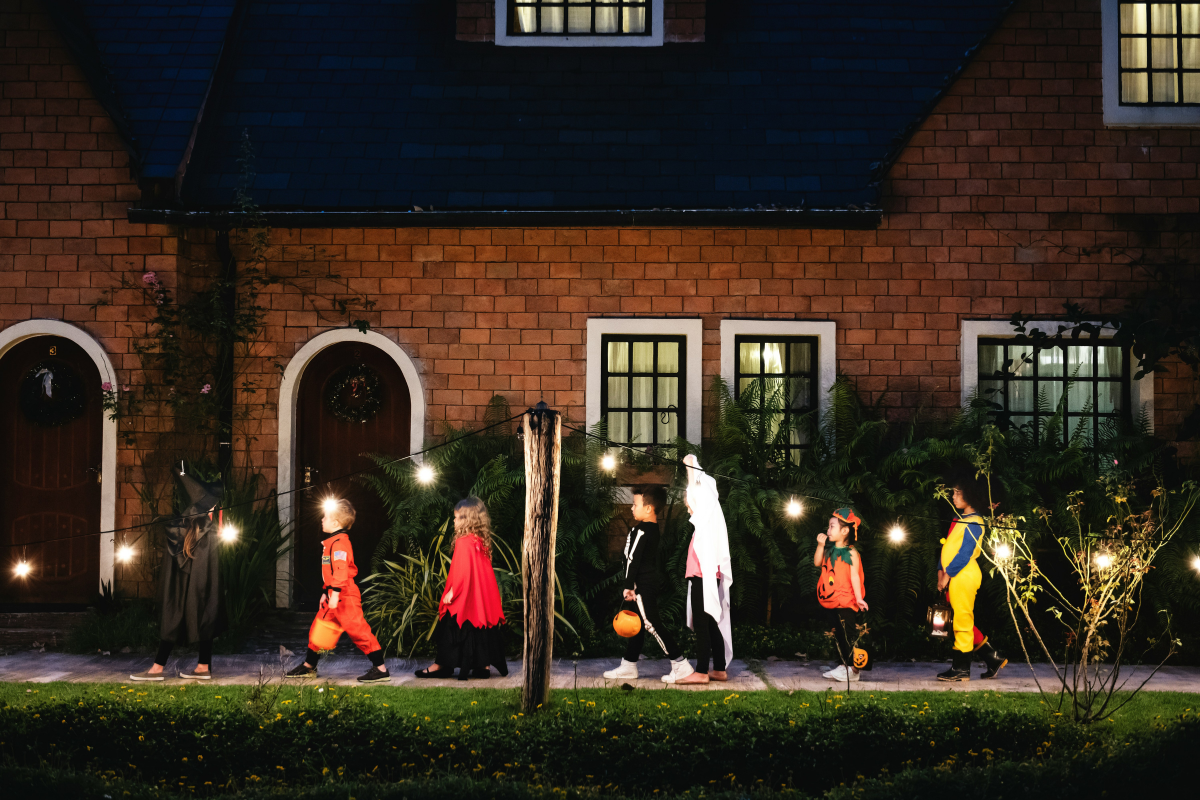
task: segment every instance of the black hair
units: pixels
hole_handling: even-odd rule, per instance
[[[632,487],[632,494],[635,496],[642,496],[644,504],[648,504],[654,507],[656,515],[661,515],[665,509],[667,498],[666,492],[663,486],[656,484],[643,484]]]
[[[849,546],[856,544],[857,540],[858,526],[848,522],[835,515],[832,517],[836,519],[841,527],[850,531],[849,535],[846,540],[846,545]]]
[[[975,475],[973,471],[962,471],[952,481],[952,488],[956,488],[961,492],[966,503],[977,513],[984,515],[990,514],[990,505],[988,485],[985,479]]]

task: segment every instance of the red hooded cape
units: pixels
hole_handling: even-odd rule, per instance
[[[452,614],[460,627],[469,622],[477,629],[495,626],[504,622],[501,597],[488,551],[480,538],[472,534],[465,534],[457,539],[447,577],[446,589],[439,607],[439,618],[448,613]],[[448,604],[444,598],[452,591],[451,600]]]

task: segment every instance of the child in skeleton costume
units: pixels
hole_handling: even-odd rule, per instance
[[[953,610],[953,662],[951,668],[937,675],[938,680],[952,682],[969,681],[971,661],[983,661],[987,667],[982,679],[994,678],[1008,661],[996,651],[974,624],[974,602],[982,580],[982,573],[977,563],[982,547],[986,522],[976,511],[990,507],[986,487],[974,476],[964,476],[955,482],[951,501],[960,513],[943,542],[938,573],[938,589],[947,591],[947,596]]]
[[[211,662],[213,639],[226,628],[226,621],[220,592],[218,538],[222,514],[216,510],[223,493],[220,484],[208,484],[184,473],[176,473],[177,480],[187,499],[183,513],[166,524],[166,543],[162,568],[162,617],[160,629],[161,642],[154,663],[147,671],[129,676],[136,681],[161,681],[165,679],[165,666],[175,643],[196,643],[199,651],[197,668],[191,672],[178,672],[181,678],[203,680],[212,679]]]
[[[727,528],[720,504],[715,480],[701,469],[696,457],[690,454],[683,459],[687,469],[687,486],[685,498],[694,532],[689,548],[685,576],[688,585],[687,622],[696,635],[697,663],[694,673],[684,676],[669,675],[663,677],[664,682],[682,684],[699,684],[727,680],[727,668],[733,657],[732,644],[729,589],[733,581]],[[708,671],[711,654],[713,671]]]
[[[618,668],[602,673],[606,679],[636,679],[638,675],[637,661],[641,653],[646,633],[650,634],[672,662],[671,676],[684,677],[692,672],[692,668],[679,652],[673,639],[662,623],[658,608],[659,552],[660,539],[657,517],[666,506],[666,493],[661,486],[638,486],[633,489],[632,515],[636,523],[627,536],[624,552],[625,564],[622,592],[624,601],[635,603],[642,622],[640,631],[628,640],[624,657]]]
[[[817,593],[820,604],[831,612],[835,640],[841,664],[823,675],[829,680],[854,682],[860,680],[860,671],[869,667],[866,651],[857,646],[857,612],[869,609],[865,599],[865,584],[861,557],[854,545],[861,519],[852,507],[836,509],[831,518],[826,532],[818,535],[813,564],[821,568]]]

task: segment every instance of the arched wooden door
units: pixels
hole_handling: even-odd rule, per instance
[[[75,604],[91,602],[98,594],[99,576],[100,480],[115,477],[100,475],[103,413],[99,372],[91,359],[77,343],[61,337],[40,336],[15,344],[0,361],[0,602],[8,604]],[[16,575],[16,565],[23,561],[30,567],[26,577]]]
[[[349,499],[357,510],[357,520],[352,530],[352,542],[360,576],[369,574],[372,556],[388,522],[386,510],[374,491],[359,481],[340,477],[371,467],[375,463],[362,454],[381,453],[398,456],[410,453],[410,399],[408,387],[401,370],[387,354],[370,345],[349,342],[334,344],[316,355],[305,369],[300,385],[296,424],[296,460],[297,490],[309,485],[316,487],[297,494],[297,539],[293,603],[300,608],[316,608],[322,586],[320,566],[322,501],[328,495]],[[332,407],[370,418],[363,422],[338,417]],[[378,397],[378,406],[372,413],[368,396],[373,393]],[[331,408],[331,390],[342,387]],[[364,367],[369,381],[363,383]],[[378,383],[373,389],[365,383]]]

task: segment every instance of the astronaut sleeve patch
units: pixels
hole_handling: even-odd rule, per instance
[[[334,550],[333,553],[333,560],[347,560],[347,551],[342,551]]]
[[[323,555],[322,558],[322,563],[325,564],[329,564],[330,562],[330,557],[327,555]]]

